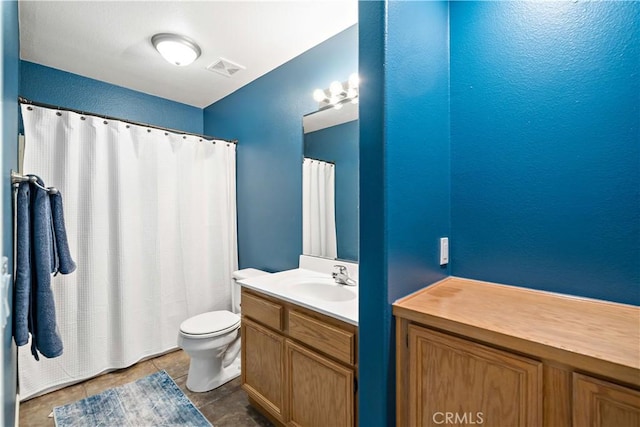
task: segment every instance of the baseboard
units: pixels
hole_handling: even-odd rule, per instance
[[[15,427],[19,427],[19,414],[20,402],[20,398],[19,394],[16,394],[15,413]]]

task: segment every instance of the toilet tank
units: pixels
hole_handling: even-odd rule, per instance
[[[235,282],[249,278],[267,274],[272,274],[267,272],[260,270],[252,268],[246,268],[240,270],[234,271],[232,275],[233,279],[232,288],[232,312],[239,314],[240,312],[240,304],[241,286]]]

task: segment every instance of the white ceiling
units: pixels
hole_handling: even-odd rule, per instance
[[[201,108],[211,104],[352,25],[357,22],[357,0],[237,1],[158,1],[154,2],[128,1],[23,1],[19,2],[21,59],[70,72]],[[186,67],[177,67],[166,62],[152,46],[150,40],[155,33],[175,33],[184,35],[196,41],[202,50],[201,56],[192,64]],[[247,67],[229,78],[205,69],[221,57]]]

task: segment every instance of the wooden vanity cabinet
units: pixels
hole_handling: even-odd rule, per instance
[[[393,309],[396,317],[397,389],[397,427],[451,425],[581,427],[640,427],[640,307],[576,298],[508,286],[451,277],[396,302]]]
[[[243,318],[241,328],[241,336],[243,349],[241,356],[241,374],[243,387],[252,398],[274,417],[278,419],[284,419],[284,390],[282,386],[282,381],[284,374],[285,338],[248,319]],[[243,351],[246,346],[250,351]]]
[[[409,401],[422,403],[410,406],[409,425],[436,426],[447,422],[447,418],[460,421],[454,424],[484,424],[485,419],[491,425],[502,425],[512,427],[536,426],[541,424],[542,396],[542,363],[506,352],[417,326],[411,325],[409,329],[409,370],[411,374],[409,380]]]
[[[594,427],[607,426],[640,426],[640,392],[620,385],[579,374],[573,374],[573,412],[574,426],[590,426]]]
[[[295,426],[354,426],[354,371],[318,354],[311,350],[288,339],[285,344],[288,379],[286,383],[289,408],[288,424]]]
[[[290,303],[250,290],[242,288],[242,386],[254,406],[278,425],[309,427],[350,427],[356,424],[356,347],[357,327]]]

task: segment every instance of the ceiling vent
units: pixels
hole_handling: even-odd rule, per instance
[[[223,58],[220,59],[209,65],[206,69],[230,78],[231,76],[240,71],[245,69],[245,67]]]

